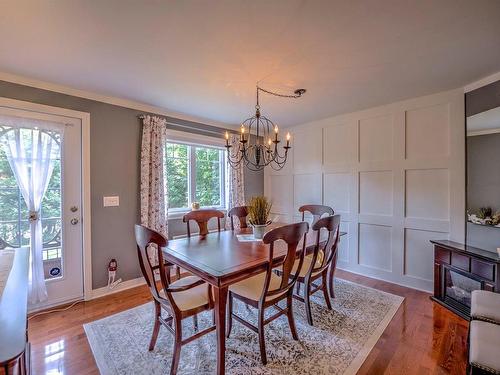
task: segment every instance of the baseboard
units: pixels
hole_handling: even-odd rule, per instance
[[[118,284],[115,288],[109,289],[107,286],[92,290],[89,296],[86,296],[85,299],[86,301],[102,297],[132,288],[146,284],[144,277],[139,277],[139,278],[127,280]],[[172,268],[170,272],[171,276],[175,276],[175,269]],[[181,267],[181,275],[187,275]],[[160,280],[158,275],[155,275],[155,279],[158,281]]]
[[[433,293],[433,290],[426,289],[424,288],[420,288],[414,285],[404,283],[380,276],[371,274],[362,273],[361,271],[353,270],[349,268],[342,267],[341,265],[337,264],[336,268],[344,271],[362,276],[373,279],[378,280],[408,288],[431,294]]]
[[[90,300],[102,297],[109,295],[132,288],[146,284],[145,280],[142,276],[138,278],[129,280],[123,282],[119,284],[113,289],[109,289],[107,286],[92,290],[89,296],[84,300]],[[390,283],[402,286],[408,288],[417,290],[428,293],[431,293],[432,291],[427,290],[410,285],[397,282],[393,280],[389,280],[385,278],[372,275],[368,275],[351,269],[340,267],[342,266],[337,265],[337,268],[351,273],[356,274],[370,278],[384,281]]]
[[[85,300],[90,300],[102,297],[132,288],[146,284],[146,280],[142,277],[138,278],[124,281],[119,284],[113,289],[109,289],[107,286],[92,290],[90,294]]]
[[[82,296],[77,296],[79,297],[67,297],[52,301],[51,303],[47,304],[38,304],[34,306],[29,306],[28,309],[28,315],[30,315],[44,311],[46,311],[57,308],[64,305],[68,305],[74,302],[83,300]]]

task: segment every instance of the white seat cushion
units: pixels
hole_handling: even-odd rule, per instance
[[[313,260],[313,256],[312,254],[305,256],[299,275],[301,277],[305,277],[310,267]],[[318,255],[315,266],[315,268],[320,267],[322,263],[323,253],[324,252],[320,252]],[[296,260],[292,269],[291,274],[294,275],[296,274],[296,271],[299,265],[300,260]],[[312,275],[314,275],[318,274],[317,272]]]
[[[500,373],[500,325],[475,320],[470,323],[470,343],[469,360],[470,364],[476,367],[487,369],[495,373]]]
[[[471,316],[472,318],[500,323],[500,294],[482,290],[475,290],[472,292],[471,303]]]
[[[185,311],[189,310],[208,304],[209,300],[208,293],[208,286],[205,282],[205,284],[200,285],[182,292],[175,292],[171,293],[175,303],[180,310]],[[180,287],[191,284],[199,280],[199,278],[194,276],[187,276],[176,281],[170,284],[170,288]],[[160,297],[167,299],[163,289],[160,292]]]
[[[234,284],[229,287],[229,291],[246,298],[250,299],[254,301],[259,301],[263,291],[266,276],[266,272],[262,273]],[[273,273],[271,273],[271,277],[269,289],[270,291],[275,290],[280,288],[281,282],[281,278]],[[265,300],[270,300],[276,298],[276,296],[270,296]]]

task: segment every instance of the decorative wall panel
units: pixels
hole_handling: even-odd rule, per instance
[[[364,171],[359,173],[359,213],[364,214],[393,215],[393,171]]]
[[[406,217],[412,217],[442,220],[449,220],[449,174],[448,169],[416,169],[406,171]]]
[[[372,118],[362,119],[359,122],[359,162],[370,161],[376,161],[393,160],[393,115],[387,116],[380,116]]]
[[[432,282],[433,278],[433,246],[431,246],[430,240],[444,239],[448,238],[446,233],[421,230],[405,228],[405,239],[404,274],[408,276],[419,278],[427,281]]]
[[[351,177],[350,173],[344,173],[328,173],[324,174],[324,204],[335,208],[335,212],[341,214],[350,212],[350,181]]]
[[[303,205],[308,204],[322,204],[322,174],[303,174],[299,175],[297,174],[293,176],[294,202],[294,208],[293,212],[298,214],[298,208]]]
[[[391,271],[392,267],[392,259],[391,254],[392,250],[391,237],[391,227],[378,225],[359,223],[359,264],[372,268],[374,268],[386,271]]]
[[[356,161],[357,157],[357,137],[356,124],[351,122],[349,123],[344,123],[337,125],[325,127],[323,130],[323,135],[324,165],[332,165],[346,163]]]
[[[294,173],[309,173],[317,171],[321,172],[322,154],[322,133],[321,129],[312,129],[308,130],[298,131],[293,133],[293,153],[298,156],[294,158],[293,165]]]
[[[432,157],[441,157],[449,155],[449,141],[450,137],[449,126],[449,105],[446,103],[406,111],[406,159],[426,159]]]

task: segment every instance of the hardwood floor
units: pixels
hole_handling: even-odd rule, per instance
[[[417,374],[421,375],[432,374],[465,374],[466,364],[466,343],[468,323],[439,305],[431,302],[427,293],[422,292],[338,270],[336,276],[364,285],[405,297],[404,302],[357,374]],[[149,293],[145,285],[98,299],[81,303],[67,311],[34,317],[29,323],[29,335],[32,346],[32,369],[34,374],[99,374],[82,325],[86,323],[145,303],[150,300]]]

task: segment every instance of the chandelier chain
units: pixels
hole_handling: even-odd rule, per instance
[[[288,98],[299,98],[302,96],[302,92],[300,91],[297,92],[299,93],[295,93],[291,95],[289,94],[282,94],[274,92],[264,89],[259,86],[257,86],[257,96],[259,90],[268,94],[279,97]]]

